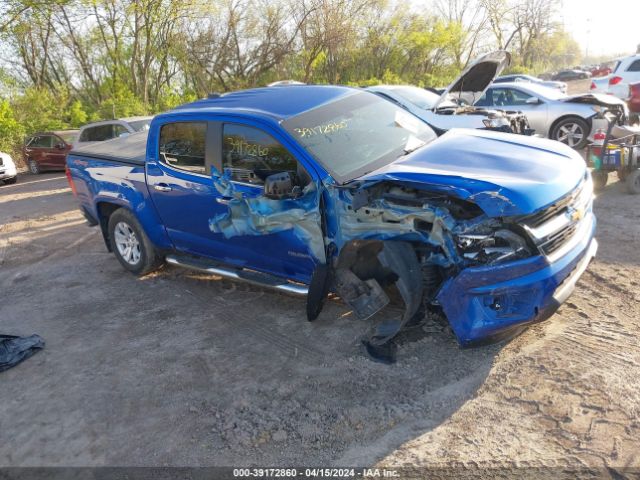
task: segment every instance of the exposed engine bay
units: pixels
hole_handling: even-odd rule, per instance
[[[447,104],[437,109],[436,113],[442,115],[478,115],[488,117],[483,122],[487,129],[512,133],[528,135],[532,135],[534,131],[530,126],[526,115],[520,111],[509,111],[490,109],[468,105],[457,105],[453,104]]]
[[[363,342],[372,358],[385,362],[392,362],[395,349],[393,339],[406,325],[420,323],[428,309],[437,309],[436,296],[442,284],[466,267],[495,265],[531,256],[539,250],[528,237],[523,227],[517,222],[487,217],[475,203],[458,199],[446,194],[413,189],[393,182],[382,182],[365,189],[354,188],[340,191],[345,209],[340,215],[343,246],[335,255],[328,255],[330,262],[328,270],[323,270],[320,278],[314,278],[308,301],[308,319],[313,321],[320,312],[322,300],[329,291],[334,291],[351,307],[358,319],[369,319],[390,304],[402,305],[403,315],[384,319],[376,325],[372,334]]]

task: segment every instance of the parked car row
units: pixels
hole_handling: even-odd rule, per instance
[[[96,143],[128,135],[148,128],[152,117],[147,116],[143,117],[131,117],[92,123],[84,126],[78,130],[39,132],[27,137],[24,143],[22,151],[23,157],[31,173],[36,174],[44,171],[64,169],[67,154],[74,147]]]
[[[628,109],[624,102],[610,95],[596,95],[588,94],[568,96],[564,93],[567,87],[566,83],[542,80],[526,75],[515,75],[499,76],[502,70],[510,64],[510,55],[506,52],[492,52],[473,63],[448,87],[437,93],[413,86],[399,85],[386,85],[370,87],[366,89],[383,97],[419,117],[437,131],[443,132],[453,128],[476,128],[538,135],[562,142],[575,149],[583,149],[598,130],[606,128],[608,124],[604,116],[605,111],[615,112],[623,125],[629,117]]]

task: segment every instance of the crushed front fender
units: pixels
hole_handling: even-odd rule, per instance
[[[597,243],[594,237],[596,223],[595,218],[591,213],[582,235],[577,235],[577,243],[562,257],[550,264],[544,256],[537,256],[496,266],[475,267],[462,270],[458,275],[447,280],[439,291],[437,297],[460,344],[466,346],[500,340],[532,323],[542,321],[550,317],[570,294],[577,280],[596,253]]]

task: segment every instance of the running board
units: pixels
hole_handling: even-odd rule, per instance
[[[199,259],[181,257],[174,255],[167,255],[166,262],[170,264],[219,276],[229,279],[248,283],[259,286],[273,289],[279,291],[298,296],[306,296],[308,292],[308,285],[296,284],[275,276],[251,270],[237,269],[215,265]]]

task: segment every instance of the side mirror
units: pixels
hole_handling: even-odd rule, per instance
[[[65,147],[66,147],[64,143],[61,142],[54,145],[54,148],[61,150],[65,149]]]
[[[526,104],[532,105],[536,105],[542,103],[540,99],[538,97],[532,96],[533,97],[529,97],[526,101]]]
[[[128,132],[123,132],[118,135],[118,138],[123,138],[128,136],[131,134]]]
[[[264,196],[268,198],[275,199],[294,198],[297,193],[301,193],[299,187],[294,187],[292,176],[289,172],[282,172],[270,175],[265,179],[264,188]]]

